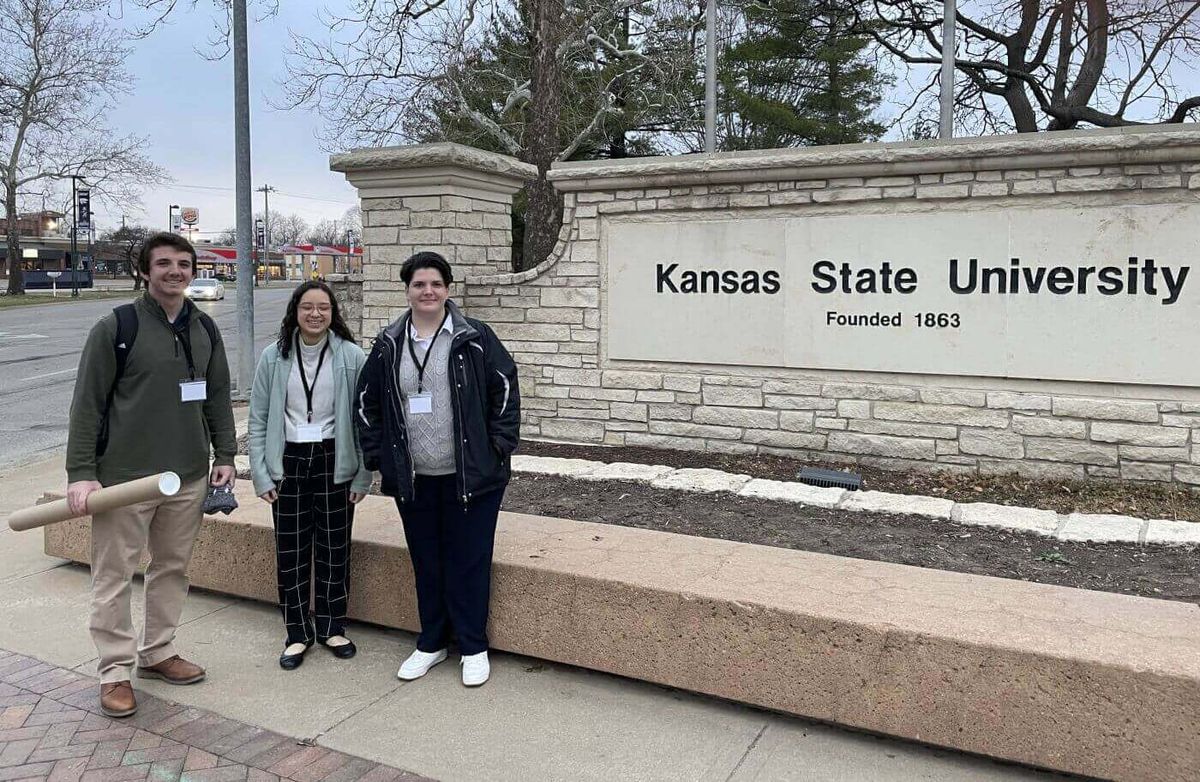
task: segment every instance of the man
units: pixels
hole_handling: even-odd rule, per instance
[[[98,651],[101,712],[112,717],[130,716],[137,708],[130,678],[136,665],[139,677],[161,679],[173,684],[192,684],[204,678],[205,669],[176,655],[173,642],[188,587],[186,573],[209,485],[233,485],[236,438],[230,396],[230,377],[223,343],[214,324],[183,295],[195,272],[196,252],[187,239],[161,232],[146,239],[137,263],[148,290],[118,317],[119,308],[93,326],[81,356],[71,411],[67,456],[68,503],[75,514],[86,515],[88,495],[97,489],[169,470],[178,473],[183,483],[177,495],[96,514],[92,522],[92,608],[89,628]],[[152,558],[145,574],[145,620],[140,643],[135,643],[130,604],[133,576],[144,547]],[[210,444],[215,455],[215,465],[209,469]]]

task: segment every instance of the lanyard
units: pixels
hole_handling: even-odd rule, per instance
[[[311,386],[309,385],[304,368],[304,359],[300,348],[301,342],[297,333],[296,342],[296,357],[301,381],[306,398],[307,408],[307,422],[312,424],[313,408],[313,397],[315,386],[321,370],[326,353],[329,348],[329,342],[328,335],[321,350]]]
[[[411,356],[418,373],[418,394],[423,393],[423,378],[425,369],[437,338],[441,334],[447,318],[450,316],[448,307],[441,323],[431,339],[428,347],[425,353],[424,361],[418,360],[415,349],[415,345],[411,331],[411,319],[410,322],[410,330],[408,336],[408,345]]]

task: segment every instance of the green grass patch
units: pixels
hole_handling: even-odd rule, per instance
[[[28,292],[23,295],[16,296],[4,294],[0,296],[0,309],[12,308],[26,306],[35,306],[59,303],[68,303],[106,299],[122,299],[131,300],[142,292],[133,290],[107,291],[81,290],[79,297],[72,297],[69,288],[59,290],[57,297],[52,296],[49,292]]]

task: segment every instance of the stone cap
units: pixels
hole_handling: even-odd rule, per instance
[[[635,188],[872,176],[906,175],[1025,168],[1056,168],[1082,166],[1200,161],[1200,123],[1187,123],[1102,129],[1046,132],[945,140],[870,143],[662,157],[555,163],[548,176],[559,191],[599,191]]]
[[[487,200],[504,200],[523,187],[525,182],[537,176],[537,168],[512,157],[449,142],[362,149],[330,156],[330,170],[344,173],[349,181],[359,189],[361,198],[448,194],[458,194],[483,198]]]

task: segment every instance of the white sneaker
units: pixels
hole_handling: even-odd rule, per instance
[[[462,669],[462,681],[465,686],[472,687],[481,685],[488,680],[490,673],[490,667],[487,650],[473,655],[463,655],[460,661]]]
[[[445,648],[436,652],[431,653],[415,650],[403,663],[397,673],[397,678],[402,680],[409,681],[417,679],[423,676],[435,665],[447,659],[447,652]]]

